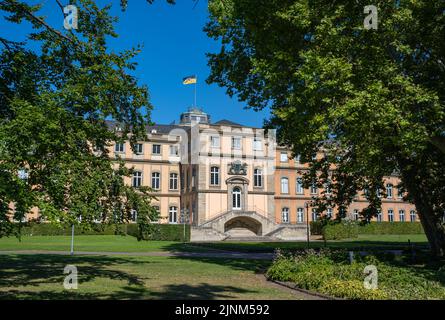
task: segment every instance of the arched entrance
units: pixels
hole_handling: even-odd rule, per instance
[[[238,216],[240,217],[235,217],[231,219],[224,224],[224,232],[229,235],[242,237],[247,236],[262,236],[262,224],[258,221],[250,217],[242,216]]]

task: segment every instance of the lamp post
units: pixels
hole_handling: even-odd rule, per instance
[[[310,235],[309,218],[309,206],[310,202],[308,201],[305,202],[306,213],[306,217],[307,233],[307,247],[309,250],[310,246]]]

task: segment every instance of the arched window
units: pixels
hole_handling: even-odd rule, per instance
[[[353,210],[353,213],[352,217],[353,215],[353,220],[358,220],[359,218],[359,211],[356,209]]]
[[[241,210],[241,189],[238,187],[234,187],[232,193],[232,208],[235,210]]]
[[[333,212],[332,208],[327,208],[327,216],[328,218],[332,218],[333,216]]]
[[[379,209],[377,213],[377,222],[382,222],[382,213],[380,209]]]
[[[281,177],[281,193],[286,194],[290,193],[289,192],[289,185],[288,178],[283,177],[282,179]]]
[[[210,175],[210,184],[213,185],[219,185],[219,167],[214,167],[216,166],[212,167],[211,166]]]
[[[410,213],[410,220],[411,222],[415,222],[416,220],[416,214],[415,210],[411,210]]]
[[[169,223],[174,224],[178,223],[177,222],[177,213],[178,211],[176,206],[170,206],[169,209]]]
[[[386,192],[387,198],[393,198],[393,185],[391,184],[387,184],[386,187]]]
[[[160,188],[160,173],[158,172],[153,172],[152,175],[152,188],[156,190],[159,190]]]
[[[262,170],[258,168],[256,169],[254,169],[254,187],[262,187]]]
[[[304,222],[304,212],[303,208],[297,208],[297,222],[300,223]]]
[[[310,189],[311,194],[317,194],[318,192],[318,190],[315,182],[313,182]]]
[[[303,181],[304,180],[300,177],[296,179],[296,193],[299,194],[304,194]]]
[[[399,221],[401,222],[405,222],[405,211],[403,210],[399,210]]]
[[[178,174],[176,173],[170,173],[169,188],[171,190],[177,190],[178,188]]]
[[[138,171],[134,171],[136,172],[133,172],[132,182],[132,186],[137,188],[142,186],[142,172]]]
[[[289,223],[289,208],[285,207],[286,208],[282,208],[282,223]]]
[[[388,221],[390,222],[394,222],[394,213],[392,209],[389,209],[388,212]]]
[[[317,221],[318,217],[318,214],[316,209],[314,207],[312,210],[312,221]]]

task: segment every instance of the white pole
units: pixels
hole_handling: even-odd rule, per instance
[[[194,106],[197,107],[196,101],[197,93],[196,95],[197,87],[197,78],[195,75],[196,80],[195,81],[194,96]]]
[[[75,254],[74,253],[74,223],[72,226],[72,231],[71,246],[71,255]]]

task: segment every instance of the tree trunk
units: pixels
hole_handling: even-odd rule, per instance
[[[443,200],[443,169],[440,162],[435,162],[433,166],[430,158],[425,161],[425,159],[419,163],[406,162],[404,161],[401,172],[402,176],[402,181],[408,193],[408,199],[415,204],[417,212],[430,245],[433,256],[438,257],[445,257],[445,224],[444,220],[445,210]]]
[[[419,199],[415,199],[415,204],[419,217],[428,240],[431,248],[432,254],[436,257],[445,257],[445,230],[444,225],[441,217],[435,214],[431,209],[433,206],[433,204],[424,203]]]

